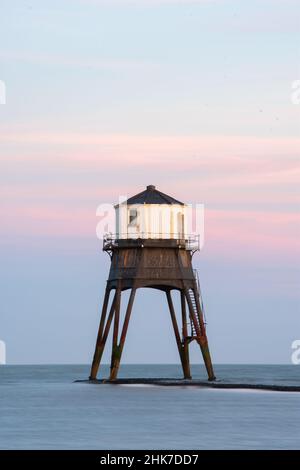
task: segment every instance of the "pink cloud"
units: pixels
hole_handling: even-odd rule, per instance
[[[133,188],[130,173],[140,171],[164,186],[166,177],[168,175],[165,191],[171,191],[185,200],[197,199],[203,202],[231,202],[235,200],[238,193],[240,201],[251,202],[263,200],[274,200],[298,202],[300,194],[296,191],[291,192],[291,186],[300,184],[300,161],[299,154],[300,138],[279,138],[273,139],[246,137],[205,136],[201,137],[165,137],[83,134],[52,134],[24,132],[10,132],[3,130],[2,141],[13,146],[15,156],[7,157],[4,152],[0,158],[0,166],[4,167],[3,171],[19,172],[30,172],[36,176],[32,185],[38,190],[40,174],[59,168],[70,175],[81,174],[86,175],[98,171],[106,175],[99,184],[86,183],[86,178],[77,179],[75,188],[70,181],[68,188],[64,187],[52,192],[63,196],[65,192],[77,191],[84,198],[93,195],[116,197],[121,193],[140,191],[139,182]],[[112,180],[112,172],[119,176],[123,170],[128,173],[128,181],[121,179],[119,183]],[[52,190],[50,180],[44,192]]]
[[[115,135],[81,134],[49,134],[43,133],[33,134],[29,132],[9,132],[1,131],[0,136],[1,142],[13,146],[15,156],[9,156],[11,165],[25,163],[29,168],[40,164],[52,166],[56,164],[73,169],[104,169],[114,168],[119,169],[131,167],[136,168],[157,168],[174,172],[188,172],[192,174],[193,170],[199,170],[203,172],[206,180],[212,180],[210,184],[221,185],[225,176],[227,182],[232,185],[239,184],[240,180],[235,177],[237,173],[244,177],[244,182],[250,184],[276,182],[279,174],[279,180],[298,181],[300,164],[299,154],[300,138],[279,138],[273,139],[246,137],[211,136],[193,137],[180,136],[175,137],[169,136],[160,137]],[[42,151],[29,153],[35,147]],[[6,161],[7,157],[3,154],[0,161]],[[20,145],[23,152],[17,150]],[[201,177],[201,173],[197,173],[197,177]]]
[[[190,161],[196,161],[200,155],[208,163],[216,157],[230,158],[231,166],[241,159],[251,161],[254,154],[262,159],[268,157],[299,156],[299,150],[300,138],[291,137],[265,138],[246,136],[164,136],[124,135],[120,134],[104,135],[93,133],[46,133],[42,131],[38,133],[4,130],[0,131],[1,142],[13,144],[32,145],[46,144],[54,147],[58,145],[72,146],[72,152],[75,146],[82,147],[92,154],[87,156],[82,150],[68,156],[71,160],[90,161],[96,160],[100,157],[95,150],[101,151],[104,158],[113,155],[117,157],[122,151],[122,157],[137,164],[146,162],[150,157],[159,162],[162,156],[172,161],[187,155]]]
[[[1,188],[1,201],[2,233],[13,236],[25,233],[41,236],[77,236],[94,237],[97,221],[95,213],[98,204],[105,202],[116,202],[120,194],[131,195],[143,189],[146,184],[157,184],[160,189],[187,202],[196,201],[206,203],[206,250],[222,253],[225,245],[227,256],[239,256],[249,253],[259,256],[266,254],[287,253],[291,256],[299,251],[299,216],[292,211],[300,197],[299,187],[300,177],[299,152],[300,138],[278,138],[274,139],[226,136],[146,136],[50,133],[39,133],[23,132],[19,129],[13,133],[3,129],[0,138],[10,150],[9,158],[2,152],[0,163],[2,174],[22,174],[22,180],[7,181]],[[224,209],[218,211],[212,210],[211,205]],[[63,184],[56,180],[56,174],[60,175]],[[99,173],[99,180],[93,177],[95,172]],[[126,179],[121,177],[126,171]]]
[[[1,141],[12,147],[9,158],[3,153],[0,159],[0,165],[4,165],[4,171],[33,175],[30,185],[19,184],[3,187],[2,192],[3,197],[14,198],[14,193],[27,198],[34,196],[51,197],[51,193],[63,199],[72,196],[81,201],[96,197],[102,202],[103,198],[117,198],[119,194],[130,194],[138,191],[151,181],[159,185],[163,191],[173,193],[183,200],[222,204],[238,202],[295,203],[299,200],[299,193],[296,189],[300,182],[300,160],[299,156],[300,138],[280,138],[272,139],[247,137],[205,136],[200,137],[190,136],[143,136],[80,134],[56,134],[2,131],[0,135]],[[55,183],[40,185],[40,176],[47,172],[58,169],[67,176],[68,184],[63,186]],[[88,180],[97,170],[103,176],[97,182]],[[127,179],[120,178],[123,171],[128,175]]]
[[[83,236],[94,236],[97,222],[95,214],[84,209],[71,209],[61,208],[57,206],[47,207],[32,206],[24,206],[5,209],[1,208],[0,213],[2,220],[5,219],[5,224],[1,228],[1,235],[20,236],[68,236],[72,238]]]
[[[246,256],[263,257],[277,254],[278,259],[288,256],[292,260],[300,259],[300,214],[296,212],[292,213],[257,211],[216,211],[206,210],[205,229],[205,238],[206,240],[204,249],[213,249],[227,257],[229,256],[235,258]]]
[[[224,211],[206,210],[205,217],[205,241],[204,250],[211,252],[214,256],[218,254],[228,258],[241,258],[249,256],[256,258],[278,254],[278,258],[288,256],[294,260],[300,256],[300,215],[296,213],[245,211]],[[5,224],[2,228],[1,235],[19,236],[56,237],[69,237],[73,239],[79,237],[96,237],[96,226],[99,221],[94,211],[82,208],[74,208],[68,209],[56,206],[42,208],[34,205],[29,207],[15,207],[14,210],[1,208],[0,217],[5,220]]]

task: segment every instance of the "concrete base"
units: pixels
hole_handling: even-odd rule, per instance
[[[289,392],[300,392],[300,386],[286,385],[251,384],[241,383],[228,383],[217,380],[213,382],[194,379],[189,380],[187,379],[154,378],[153,378],[122,378],[112,381],[108,379],[84,380],[76,380],[75,383],[99,384],[124,385],[133,385],[144,384],[162,386],[194,386],[210,388],[225,389],[244,389],[263,390]]]

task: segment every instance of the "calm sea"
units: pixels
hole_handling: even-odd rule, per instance
[[[72,382],[77,379],[88,378],[89,367],[85,365],[56,365],[36,366],[0,366],[0,449],[7,449],[201,449],[300,449],[300,393],[288,392],[207,389],[199,387],[166,387],[146,385],[96,385]],[[235,382],[300,385],[300,366],[252,365],[220,365],[215,367],[219,379]],[[180,368],[175,365],[124,365],[120,372],[121,377],[181,377]],[[193,372],[193,378],[206,378],[203,369],[195,365]],[[103,366],[103,371],[106,375],[108,368]]]

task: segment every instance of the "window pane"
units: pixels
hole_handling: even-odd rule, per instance
[[[135,225],[137,221],[137,210],[133,209],[132,208],[129,212],[129,224],[131,225]]]

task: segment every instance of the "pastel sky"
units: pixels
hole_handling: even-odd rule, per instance
[[[254,0],[247,2],[236,0],[44,0],[1,0],[0,31],[0,79],[6,84],[6,105],[0,105],[0,242],[1,264],[0,339],[6,342],[8,363],[87,363],[91,360],[109,260],[96,237],[96,209],[101,202],[117,202],[119,195],[134,195],[150,183],[181,201],[205,203],[205,247],[194,259],[200,275],[208,322],[208,331],[214,361],[220,363],[290,363],[292,341],[300,338],[299,268],[300,256],[300,107],[291,102],[292,83],[300,78],[300,9],[298,0]],[[178,362],[177,352],[165,303],[159,294],[140,291],[124,354],[124,362]],[[192,352],[193,362],[201,362],[196,346]],[[157,346],[153,352],[153,337]]]

